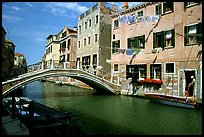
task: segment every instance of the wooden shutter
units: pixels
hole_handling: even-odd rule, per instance
[[[127,41],[127,47],[129,50],[130,46],[130,38],[128,38]]]
[[[156,48],[156,33],[153,33],[153,49]]]
[[[184,29],[184,45],[185,47],[188,43],[188,26],[185,26]]]
[[[174,2],[171,2],[171,9],[173,13],[174,11]]]
[[[197,31],[198,29],[197,34],[198,34],[197,39],[197,43],[201,44],[202,42],[202,23],[198,23],[200,24],[197,24]]]
[[[145,35],[143,35],[142,37],[143,45],[144,50],[145,48]]]
[[[138,37],[134,37],[134,48],[138,48]]]
[[[113,41],[112,44],[112,53],[115,53],[115,41]]]
[[[172,34],[172,46],[175,47],[175,30],[173,29],[171,30]]]
[[[163,30],[161,33],[161,46],[163,50],[165,46],[166,45],[166,41],[165,32]]]
[[[167,12],[166,11],[166,2],[164,2],[163,5],[163,13]]]

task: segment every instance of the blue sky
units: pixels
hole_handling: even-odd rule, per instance
[[[28,65],[36,63],[40,61],[45,52],[46,38],[51,34],[57,34],[66,26],[72,29],[76,26],[78,26],[78,17],[87,10],[91,7],[97,3],[95,2],[2,2],[2,25],[7,32],[6,39],[10,38],[16,47],[15,48],[15,52],[24,54],[27,60]],[[115,4],[119,6],[119,10],[121,10],[122,2],[109,2]],[[129,7],[139,4],[139,2],[129,2]]]

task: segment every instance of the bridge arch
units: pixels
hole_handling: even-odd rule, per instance
[[[8,89],[3,92],[3,97],[4,97],[13,91],[19,88],[20,87],[28,84],[41,79],[43,78],[50,77],[55,77],[60,76],[71,77],[75,79],[79,80],[85,83],[97,91],[97,93],[101,93],[114,94],[115,92],[113,88],[104,82],[97,78],[92,76],[93,75],[82,72],[84,73],[79,73],[79,71],[75,72],[75,73],[67,71],[58,70],[54,70],[54,73],[53,70],[47,70],[43,72],[39,72],[39,75],[35,75],[31,77],[27,78],[26,79],[21,81],[14,86]]]

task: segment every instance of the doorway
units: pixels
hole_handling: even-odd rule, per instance
[[[194,96],[192,95],[196,93],[194,93],[195,91],[195,86],[193,89],[188,91],[188,84],[189,85],[192,81],[191,75],[192,76],[196,77],[195,76],[195,71],[193,70],[185,70],[185,80],[186,84],[185,86],[185,90],[186,92],[187,90],[189,95],[190,96]]]

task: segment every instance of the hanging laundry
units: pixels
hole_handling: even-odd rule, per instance
[[[126,16],[119,16],[119,21],[125,24],[128,24],[128,17]]]
[[[124,54],[125,53],[125,49],[118,49],[118,52]]]
[[[128,16],[128,21],[131,23],[135,22],[135,16],[131,15]]]
[[[156,16],[152,16],[152,22],[158,22],[159,16],[157,14]]]
[[[126,49],[126,55],[132,55],[134,52],[132,49]]]
[[[140,49],[136,48],[135,50],[134,48],[134,53],[132,54],[137,55],[141,50]]]

